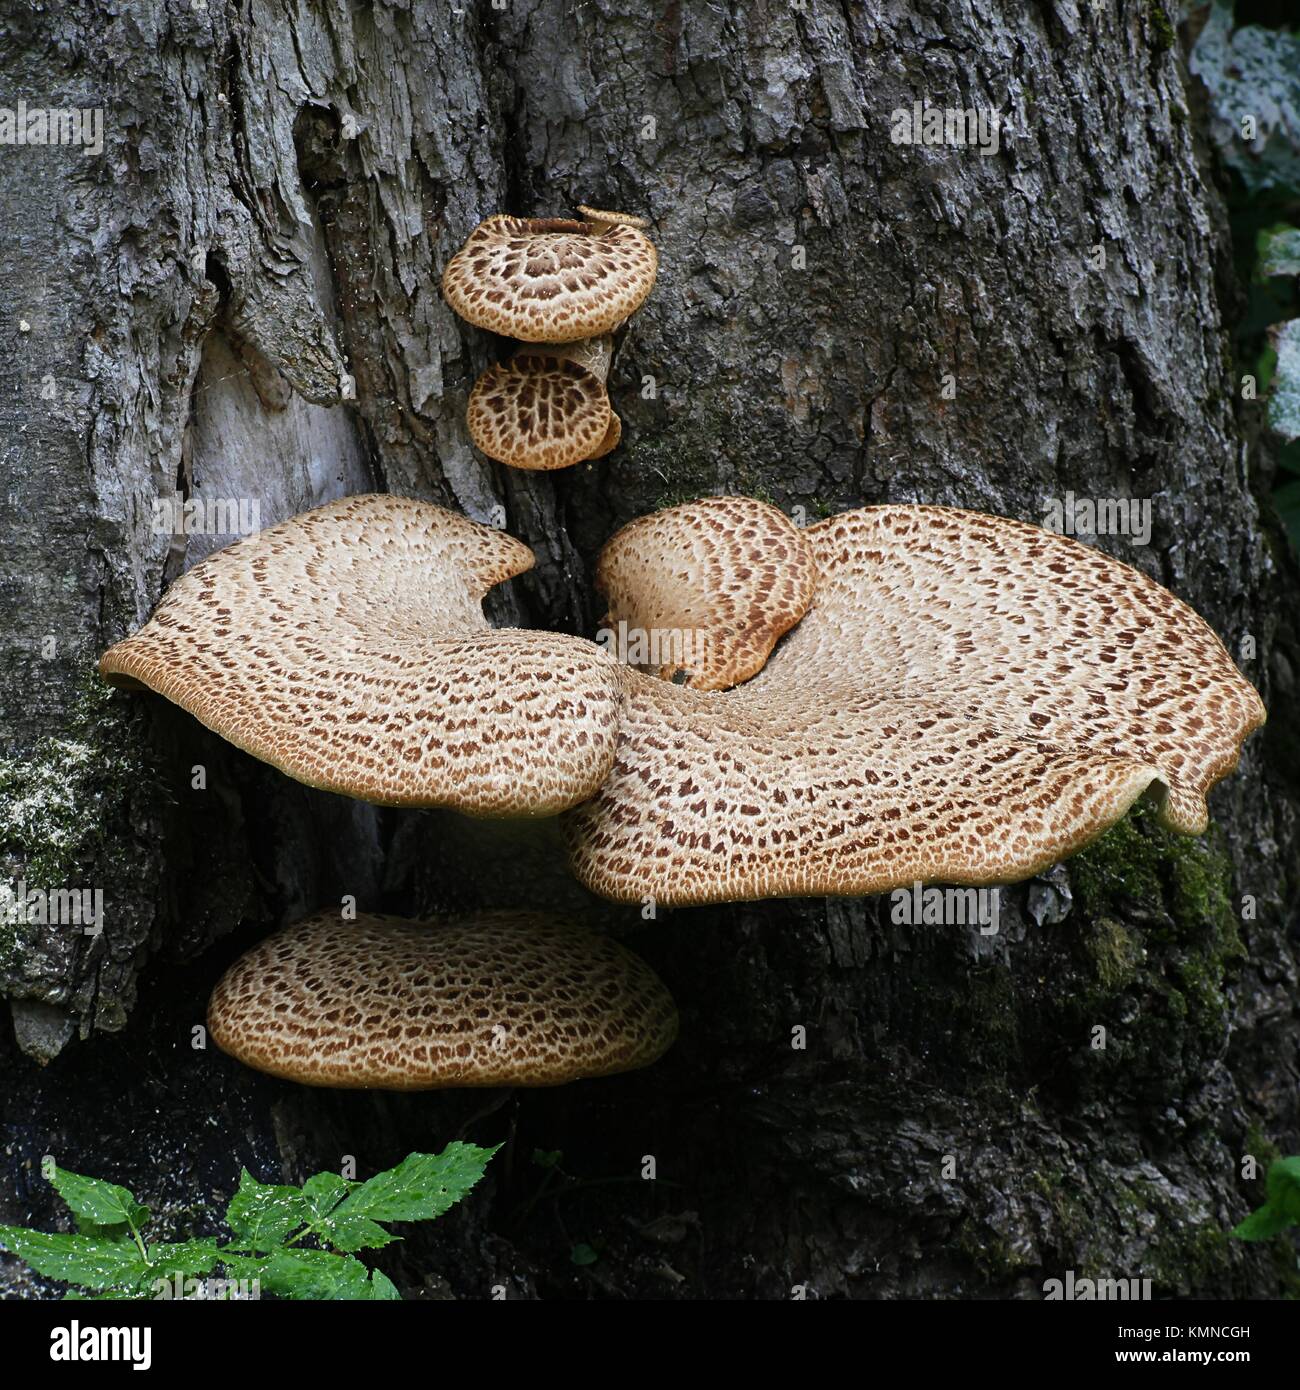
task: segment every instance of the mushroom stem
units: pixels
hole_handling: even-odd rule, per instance
[[[603,384],[607,382],[608,373],[612,362],[613,340],[611,335],[603,335],[598,337],[578,340],[570,343],[548,345],[545,355],[573,362],[587,370]]]

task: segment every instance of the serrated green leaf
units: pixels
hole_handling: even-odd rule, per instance
[[[1251,1241],[1270,1239],[1293,1224],[1290,1218],[1280,1208],[1269,1202],[1248,1216],[1230,1233],[1240,1239]]]
[[[169,1278],[174,1275],[190,1276],[205,1275],[213,1271],[220,1256],[220,1250],[215,1239],[205,1238],[167,1245],[159,1244],[148,1246],[148,1258],[152,1278]]]
[[[1286,225],[1279,225],[1260,231],[1257,240],[1257,273],[1262,277],[1285,276],[1300,276],[1300,229]]]
[[[88,1301],[121,1300],[139,1301],[141,1295],[133,1289],[121,1290],[108,1290],[97,1293],[88,1293],[74,1289],[70,1289],[62,1295],[62,1301]]]
[[[331,1172],[319,1173],[306,1181],[302,1187],[302,1192],[312,1216],[317,1217],[330,1212],[353,1185]]]
[[[19,1257],[40,1275],[94,1289],[134,1289],[151,1274],[150,1267],[134,1242],[123,1243],[80,1234],[47,1233],[6,1226],[0,1228],[0,1247]]]
[[[138,1230],[150,1214],[148,1209],[139,1203],[128,1189],[112,1183],[74,1173],[56,1167],[51,1181],[62,1199],[80,1221],[102,1229],[125,1228],[132,1223]]]
[[[121,1241],[134,1242],[130,1228],[125,1224],[104,1226],[80,1216],[74,1216],[74,1223],[77,1233],[95,1237],[110,1241]]]
[[[291,1233],[310,1221],[312,1214],[302,1189],[291,1186],[262,1184],[245,1170],[241,1170],[240,1187],[227,1208],[226,1221],[232,1231],[253,1249],[273,1251]]]
[[[259,1277],[262,1292],[297,1300],[369,1300],[373,1297],[369,1272],[362,1263],[349,1255],[335,1255],[321,1250],[279,1250],[268,1258]]]
[[[315,1229],[322,1240],[342,1251],[351,1252],[367,1248],[381,1248],[392,1243],[400,1241],[400,1237],[391,1233],[368,1217],[337,1212],[320,1219]]]
[[[371,1280],[374,1300],[401,1301],[401,1294],[391,1280],[380,1271],[376,1269],[371,1273]]]
[[[380,1221],[409,1221],[433,1219],[441,1215],[463,1198],[482,1177],[487,1164],[499,1146],[489,1149],[462,1142],[453,1142],[439,1155],[413,1153],[394,1168],[376,1175],[353,1190],[333,1214],[339,1219],[361,1216]]]

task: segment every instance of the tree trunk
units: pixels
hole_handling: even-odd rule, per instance
[[[475,4],[130,0],[71,13],[26,6],[0,20],[0,87],[35,106],[104,108],[104,151],[0,147],[0,429],[0,632],[0,855],[32,885],[103,888],[104,929],[0,927],[0,979],[16,1023],[5,1053],[2,1219],[52,1225],[40,1157],[128,1184],[179,1231],[216,1221],[242,1167],[295,1180],[354,1155],[362,1175],[451,1137],[509,1141],[479,1194],[384,1265],[404,1287],[445,1295],[772,1296],[1037,1296],[1051,1276],[1150,1277],[1157,1295],[1276,1295],[1276,1253],[1224,1237],[1258,1196],[1242,1158],[1300,1142],[1296,938],[1287,939],[1297,851],[1291,560],[1253,496],[1269,466],[1249,432],[1223,324],[1235,305],[1224,223],[1177,38],[1160,5],[867,3],[513,0]],[[1002,895],[1001,931],[893,926],[887,899],[783,901],[661,914],[655,923],[587,897],[558,868],[555,830],[377,809],[307,790],[237,752],[159,698],[106,694],[92,669],[100,651],[144,619],[175,575],[232,537],[157,535],[154,498],[255,499],[263,526],[345,493],[379,489],[425,498],[506,527],[536,550],[538,567],[489,604],[494,619],[593,635],[592,559],[618,524],[671,501],[729,491],[762,496],[803,518],[887,500],[945,503],[1041,522],[1051,498],[1152,498],[1152,543],[1101,535],[1094,542],[1172,588],[1211,622],[1270,704],[1271,722],[1213,798],[1211,834],[1183,842],[1136,814],[1080,857]],[[364,908],[423,915],[493,903],[563,909],[622,933],[661,972],[682,1008],[682,1041],[650,1071],[510,1099],[484,1116],[485,1097],[314,1093],[254,1075],[191,1041],[219,971],[266,930],[348,893]],[[440,271],[480,218],[497,211],[567,215],[578,201],[649,215],[662,264],[656,291],[622,336],[609,383],[624,442],[610,457],[557,474],[516,473],[477,456],[464,431],[467,391],[501,345],[457,320],[439,295]],[[892,113],[917,103],[1001,113],[999,150],[894,143]],[[567,1173],[612,1182],[534,1204],[533,1149],[562,1150]],[[601,1254],[582,1270],[568,1256],[579,1241]]]

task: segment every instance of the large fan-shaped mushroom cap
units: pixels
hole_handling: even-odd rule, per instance
[[[651,674],[701,690],[723,689],[743,682],[762,668],[777,640],[802,618],[813,598],[817,573],[810,549],[798,528],[777,508],[747,497],[714,497],[673,507],[628,523],[604,546],[597,563],[596,584],[608,599],[607,624],[625,623],[629,629],[680,635],[675,645],[690,650],[690,661],[675,657],[650,667]]]
[[[442,291],[455,313],[480,328],[531,343],[567,342],[611,332],[637,309],[651,291],[657,274],[657,251],[639,228],[625,224],[610,226],[574,220],[527,218],[495,215],[480,225],[446,266]]]
[[[623,672],[595,644],[556,633],[491,628],[480,607],[487,589],[532,567],[532,552],[516,540],[430,504],[382,494],[334,501],[243,540],[199,563],[172,586],[145,627],[104,654],[99,669],[112,683],[148,687],[172,700],[227,740],[308,785],[382,804],[449,807],[476,815],[550,815],[591,795],[612,766]]]
[[[1186,605],[1149,578],[1093,549],[1023,523],[938,507],[885,506],[846,513],[803,531],[820,574],[814,605],[757,676],[733,690],[708,695],[631,672],[614,771],[594,798],[565,817],[574,870],[588,888],[621,902],[652,895],[666,906],[775,896],[877,893],[918,880],[980,885],[1024,879],[1085,845],[1150,788],[1168,827],[1197,834],[1207,825],[1206,792],[1237,763],[1241,741],[1265,719],[1262,704],[1208,626]]]
[[[493,913],[450,925],[368,915],[342,922],[337,913],[323,913],[279,930],[242,956],[217,983],[208,1006],[208,1027],[215,1045],[250,1067],[306,1085],[407,1090],[478,1086],[548,1086],[645,1067],[662,1055],[677,1036],[677,1013],[664,985],[643,961],[611,939],[565,923],[530,914]]]

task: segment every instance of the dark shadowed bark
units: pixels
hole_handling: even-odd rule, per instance
[[[1157,1294],[1276,1295],[1277,1253],[1224,1238],[1255,1198],[1241,1158],[1298,1146],[1296,832],[1291,560],[1255,496],[1268,481],[1227,345],[1234,295],[1222,216],[1176,36],[1159,4],[763,3],[512,0],[503,5],[136,1],[68,11],[7,0],[0,22],[0,90],[35,105],[104,108],[104,151],[0,147],[0,736],[0,849],[9,876],[105,889],[104,932],[0,927],[0,982],[15,1016],[4,1054],[1,1218],[48,1225],[53,1204],[34,1170],[41,1157],[130,1184],[181,1231],[248,1167],[297,1179],[354,1154],[363,1174],[456,1136],[509,1141],[474,1200],[391,1260],[397,1282],[446,1294],[710,1296],[1026,1295],[1062,1271],[1153,1279]],[[233,750],[161,699],[106,694],[92,671],[99,652],[144,619],[174,576],[228,539],[154,534],[155,497],[256,498],[264,526],[333,497],[374,488],[425,498],[505,526],[537,551],[537,568],[489,604],[495,618],[593,635],[600,610],[589,576],[597,549],[622,521],[669,502],[723,491],[754,493],[806,519],[881,501],[935,501],[1041,522],[1050,498],[1151,498],[1152,539],[1096,538],[1198,608],[1264,694],[1272,720],[1210,802],[1215,824],[1202,841],[1176,840],[1136,814],[1078,859],[1003,894],[1001,931],[893,926],[887,900],[786,901],[661,914],[657,923],[590,898],[565,877],[553,824],[525,828],[374,808],[308,791]],[[273,1083],[190,1043],[212,981],[268,928],[347,894],[364,907],[419,915],[486,904],[558,907],[628,935],[678,997],[683,1040],[649,1072],[509,1098],[486,1116],[490,1096],[329,1095]],[[648,215],[662,262],[656,291],[622,334],[610,384],[625,436],[611,457],[556,475],[511,473],[474,453],[463,426],[467,391],[502,345],[454,318],[437,288],[442,268],[479,219],[492,212],[567,214],[578,201]],[[892,143],[891,112],[917,103],[1000,112],[998,152]],[[627,1178],[533,1205],[532,1149],[561,1150],[581,1178]],[[579,1240],[602,1251],[584,1272],[568,1262]]]

